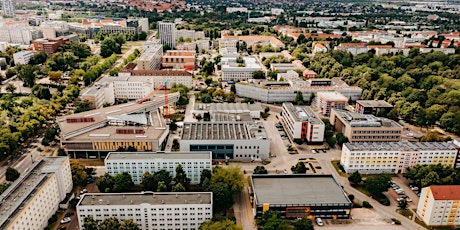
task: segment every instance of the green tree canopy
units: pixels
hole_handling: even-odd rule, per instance
[[[381,195],[381,193],[387,191],[390,185],[391,178],[389,175],[385,174],[378,174],[380,175],[376,175],[368,176],[365,181],[365,187],[369,192],[371,195],[377,197]]]
[[[6,171],[6,180],[9,181],[14,181],[20,177],[20,173],[15,169],[11,167],[8,167]]]
[[[106,173],[104,175],[99,177],[96,182],[96,184],[98,187],[99,191],[104,192],[110,192],[114,185],[114,179],[110,174]]]
[[[268,172],[265,168],[264,166],[256,166],[254,170],[254,173],[252,174],[268,174]]]
[[[121,172],[123,173],[119,173],[114,176],[114,181],[113,192],[125,192],[131,190],[134,185],[131,175],[127,172]]]
[[[243,230],[242,227],[236,224],[232,221],[228,219],[220,221],[214,221],[210,220],[203,223],[202,224],[199,229],[200,230]]]

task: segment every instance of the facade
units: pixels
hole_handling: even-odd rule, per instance
[[[420,165],[441,164],[445,166],[454,167],[457,156],[459,152],[457,148],[453,143],[445,142],[385,142],[358,142],[354,143],[345,143],[342,148],[341,163],[347,173],[351,173],[356,171],[365,174],[391,173],[396,174],[403,173],[407,167],[412,167],[416,165]]]
[[[271,210],[278,211],[282,218],[291,219],[295,219],[304,217],[313,219],[317,218],[330,219],[350,219],[352,203],[347,196],[339,184],[332,175],[303,175],[299,174],[289,175],[252,175],[250,185],[254,194],[250,194],[253,198],[253,209],[256,218],[260,218],[265,211]]]
[[[148,101],[143,103],[132,102],[125,104],[112,106],[56,118],[61,131],[61,147],[65,149],[70,156],[74,158],[104,158],[110,152],[116,151],[120,148],[134,147],[138,151],[159,151],[163,149],[166,144],[169,127],[158,109],[164,105],[164,99]],[[170,103],[177,102],[180,94],[177,93],[168,95]]]
[[[219,39],[219,51],[220,49],[229,48],[236,48],[236,45],[239,41],[239,39],[235,38],[223,38]]]
[[[196,57],[195,59],[196,52],[194,51],[184,51],[172,50],[168,50],[164,55],[162,58],[162,67],[165,68],[169,69],[190,70],[194,70],[195,68]]]
[[[295,106],[291,103],[283,103],[282,106],[281,121],[283,122],[286,132],[292,140],[296,140],[300,139],[309,143],[322,143],[324,138],[325,124],[313,110],[308,106]]]
[[[327,92],[318,92],[317,95],[317,100],[316,102],[318,110],[324,115],[328,116],[330,113],[332,108],[333,109],[345,109],[346,106],[348,101],[347,97],[338,92],[329,92],[325,91]]]
[[[306,70],[303,70],[303,77],[306,79],[316,78],[317,77],[317,73],[314,71],[308,69],[304,69]]]
[[[417,214],[423,221],[428,227],[440,227],[444,226],[453,227],[460,225],[460,211],[459,207],[460,193],[457,191],[460,191],[460,185],[433,185],[428,187],[422,188],[417,210]]]
[[[10,230],[31,229],[44,229],[48,224],[48,219],[57,211],[60,202],[66,198],[66,194],[71,192],[73,185],[69,159],[66,157],[45,157],[35,162],[28,171],[21,175],[8,189],[4,191],[0,197],[0,229]]]
[[[234,81],[244,81],[253,78],[254,71],[262,70],[260,65],[255,58],[247,57],[243,57],[243,63],[237,63],[237,58],[228,57],[226,58],[222,58],[221,62],[222,64],[222,80],[225,81],[233,80]]]
[[[204,113],[209,113],[212,121],[242,121],[240,120],[250,121],[253,119],[260,119],[260,115],[263,110],[260,104],[256,103],[252,104],[240,103],[212,103],[208,104],[195,104],[194,114],[196,115],[200,114],[203,118]]]
[[[392,142],[401,141],[401,138],[403,127],[393,120],[381,117],[376,117],[372,115],[365,115],[343,110],[333,109],[330,116],[330,122],[336,132],[341,132],[348,138],[349,142]]]
[[[40,30],[31,27],[25,26],[17,26],[15,27],[6,27],[0,28],[0,42],[6,42],[15,44],[26,45],[30,45],[33,40],[37,39],[42,37],[42,34]]]
[[[212,171],[212,157],[210,152],[173,152],[169,153],[149,152],[112,152],[107,155],[104,161],[106,172],[113,176],[119,173],[128,172],[132,177],[134,183],[138,185],[141,183],[142,177],[145,172],[148,172],[152,174],[163,169],[167,171],[174,177],[176,173],[175,170],[178,165],[182,166],[187,175],[187,177],[191,179],[191,184],[199,184],[201,172],[205,169]]]
[[[3,14],[4,16],[15,17],[14,2],[14,0],[2,0],[2,4]]]
[[[388,113],[393,107],[392,105],[387,102],[383,100],[360,100],[356,101],[356,106],[355,110],[357,113],[364,114],[369,114],[376,115],[382,112]]]
[[[176,28],[175,29],[176,24],[173,22],[165,22],[162,21],[158,22],[158,33],[161,44],[165,44],[169,45],[170,48],[174,49],[175,47],[175,43],[177,39]]]
[[[63,36],[52,38],[42,39],[38,39],[33,41],[34,50],[39,51],[41,51],[51,55],[52,54],[56,52],[60,46],[68,42],[75,41],[73,42],[78,42],[79,40],[78,36],[76,34],[72,34],[74,35]]]
[[[354,86],[349,86],[344,82],[338,78],[333,78],[331,85],[314,85],[312,79],[305,81],[299,79],[295,81],[285,82],[277,82],[261,81],[260,83],[252,82],[240,82],[235,84],[237,96],[242,97],[252,98],[258,101],[266,103],[273,103],[294,102],[297,92],[300,91],[304,97],[304,101],[307,101],[312,93],[316,95],[318,92],[327,91],[338,92],[346,97],[350,97],[354,100],[359,100],[361,96],[362,90],[361,88]]]
[[[80,229],[83,229],[84,218],[91,215],[96,220],[101,221],[106,218],[111,217],[115,217],[121,220],[130,219],[137,223],[140,229],[145,230],[158,230],[162,229],[187,230],[198,230],[202,223],[208,220],[212,219],[212,192],[179,192],[181,193],[169,192],[162,193],[156,192],[142,192],[140,193],[93,193],[85,194],[80,200],[77,205],[77,212]]]
[[[28,64],[30,60],[30,59],[34,54],[34,52],[33,51],[29,51],[25,50],[13,54],[14,63],[17,65],[20,64]]]
[[[162,59],[163,53],[163,49],[162,45],[158,44],[151,47],[144,51],[144,53],[139,57],[137,62],[137,66],[139,70],[159,70],[161,66]]]
[[[269,157],[270,142],[262,123],[244,122],[199,122],[195,123],[184,123],[183,133],[182,134],[180,144],[180,150],[184,152],[195,151],[212,151],[212,159],[223,160],[241,160],[245,161],[264,160]]]

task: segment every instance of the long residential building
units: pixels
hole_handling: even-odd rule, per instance
[[[309,143],[322,143],[324,138],[325,124],[313,110],[308,106],[295,106],[291,103],[283,103],[282,108],[281,119],[284,125],[286,131],[290,138],[294,140],[301,140],[305,141]]]
[[[165,105],[163,98],[157,99],[139,104],[135,102],[130,102],[126,104],[117,105],[70,115],[57,118],[57,122],[61,131],[61,145],[72,158],[105,158],[108,153],[119,150],[121,148],[125,149],[132,147],[139,151],[159,151],[163,149],[166,144],[169,128],[161,114],[159,108]],[[169,103],[177,102],[179,93],[169,94]]]
[[[225,81],[233,80],[234,81],[244,81],[253,78],[254,71],[258,71],[262,69],[260,65],[255,58],[243,57],[243,63],[237,63],[237,58],[233,58],[229,57],[230,58],[222,58],[222,80]]]
[[[0,42],[5,42],[23,45],[29,45],[31,44],[33,40],[44,37],[43,36],[41,32],[41,31],[35,28],[31,27],[3,27],[5,28],[0,28]]]
[[[293,81],[288,82],[284,81],[270,82],[271,81],[251,82],[240,82],[235,84],[237,96],[251,98],[266,103],[273,103],[294,102],[297,92],[301,92],[304,98],[304,101],[308,101],[312,93],[316,95],[317,92],[328,91],[336,91],[348,98],[350,97],[354,100],[360,100],[362,89],[356,86],[349,86],[342,80],[338,78],[333,78],[327,81],[331,82],[327,85],[320,85],[312,84],[317,81],[312,81],[313,79]]]
[[[144,52],[138,59],[138,64],[137,66],[139,70],[159,70],[161,67],[162,58],[163,52],[163,48],[159,43],[158,45],[154,45],[146,50]]]
[[[365,174],[391,173],[396,174],[403,173],[407,167],[412,167],[416,165],[422,165],[441,164],[445,166],[454,167],[459,152],[458,148],[455,144],[448,142],[385,142],[356,142],[354,143],[345,143],[342,148],[341,163],[347,173],[351,173],[356,171]]]
[[[401,140],[403,127],[396,122],[390,119],[381,117],[376,117],[373,115],[363,114],[337,109],[332,109],[330,117],[330,122],[336,132],[341,132],[348,138],[349,142],[362,142],[366,141],[371,142],[396,142]]]
[[[428,227],[449,227],[460,226],[460,211],[459,207],[460,201],[460,185],[434,185],[422,188],[417,210],[417,214],[423,221]]]
[[[198,122],[196,123],[185,123],[180,143],[180,150],[185,152],[192,151],[211,151],[213,159],[222,160],[238,160],[249,161],[256,160],[258,161],[267,159],[269,157],[270,145],[270,141],[262,123],[246,122]]]
[[[163,229],[184,230],[196,230],[200,227],[202,223],[211,219],[213,215],[212,196],[212,192],[182,192],[178,193],[172,192],[143,192],[139,193],[92,193],[86,194],[81,198],[76,207],[80,230],[83,229],[84,218],[91,215],[95,220],[100,221],[110,217],[115,217],[120,220],[131,219],[143,230],[159,230]]]
[[[199,184],[201,172],[205,169],[212,171],[212,159],[211,152],[174,152],[168,153],[160,152],[112,152],[107,155],[104,161],[106,172],[113,176],[122,172],[128,172],[132,176],[134,184],[140,184],[144,173],[148,172],[152,174],[161,170],[165,170],[169,172],[171,176],[175,176],[176,172],[175,170],[178,165],[182,166],[187,175],[187,177],[191,179],[191,184]]]
[[[0,229],[9,230],[38,229],[44,229],[48,224],[48,219],[58,210],[60,202],[66,199],[66,195],[71,192],[73,187],[72,176],[68,157],[46,157],[37,161],[24,173],[6,190],[0,195]]]
[[[169,50],[163,55],[162,60],[162,66],[163,68],[180,70],[194,70],[195,68],[196,56],[195,58],[196,53],[195,50],[191,51],[175,50]]]

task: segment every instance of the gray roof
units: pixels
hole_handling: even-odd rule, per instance
[[[291,103],[287,102],[282,104],[285,106],[290,112],[296,121],[300,122],[301,121],[307,121],[313,124],[323,124],[324,126],[324,123],[319,117],[312,109],[310,106],[295,106]]]
[[[373,115],[367,114],[363,114],[337,109],[332,109],[332,111],[336,113],[338,118],[345,124],[349,125],[352,127],[390,127],[400,129],[404,128],[396,122],[390,119],[381,117],[377,117]]]
[[[356,103],[358,103],[364,106],[365,107],[378,107],[391,108],[394,106],[383,100],[357,100]]]
[[[91,193],[85,194],[79,202],[77,206],[106,205],[146,205],[144,204],[153,205],[164,205],[187,204],[212,204],[212,192],[163,192],[164,193],[156,192],[141,192],[139,193]]]
[[[189,160],[195,159],[212,160],[211,152],[170,152],[166,153],[162,152],[163,153],[153,152],[110,152],[107,156],[105,160],[117,160],[121,159],[128,160],[132,160],[155,159],[185,159]]]
[[[379,151],[383,150],[390,151],[418,151],[441,150],[456,150],[458,147],[454,143],[450,142],[354,142],[352,143],[345,143],[344,145],[351,151]]]
[[[252,175],[252,182],[257,204],[260,205],[266,203],[273,205],[309,205],[335,203],[351,203],[340,186],[335,180],[332,175],[302,175],[299,174],[295,175]]]
[[[181,139],[184,140],[238,140],[261,139],[267,138],[264,126],[261,124],[250,122],[197,122],[193,123],[184,123],[183,133]]]

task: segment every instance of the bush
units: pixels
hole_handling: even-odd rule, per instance
[[[379,201],[382,205],[389,206],[390,204],[390,200],[389,199],[385,197],[385,198],[380,199]]]
[[[395,218],[392,218],[393,223],[396,225],[401,225],[401,221]]]
[[[372,208],[372,205],[367,201],[363,201],[362,207],[363,206],[365,208]]]
[[[51,216],[48,220],[48,224],[51,224],[57,221],[57,217],[55,214]]]

